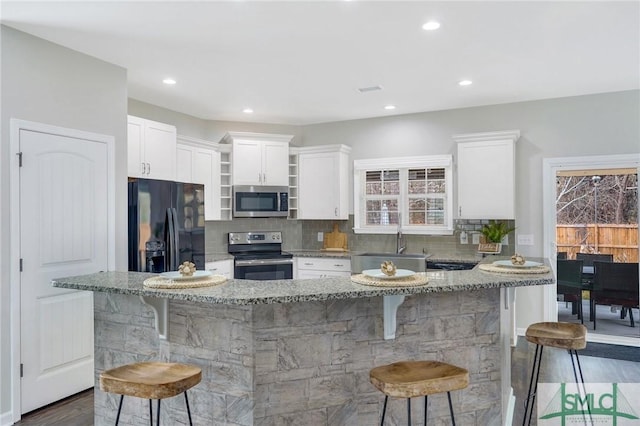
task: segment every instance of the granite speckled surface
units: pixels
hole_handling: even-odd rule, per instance
[[[350,251],[343,252],[337,251],[309,250],[288,250],[289,253],[293,254],[294,257],[302,257],[325,258],[338,258],[340,259],[349,258],[355,253]]]
[[[150,289],[142,287],[144,280],[155,274],[132,272],[105,272],[73,277],[59,278],[52,281],[54,287],[122,294],[138,295],[217,304],[242,305],[301,302],[374,297],[388,295],[468,291],[495,288],[544,285],[555,283],[553,273],[511,276],[484,272],[476,268],[468,271],[435,271],[426,273],[429,281],[427,285],[418,287],[398,287],[388,288],[367,286],[354,283],[348,277],[332,277],[316,279],[275,280],[265,281],[243,280],[231,279],[221,286],[213,287],[182,289]]]
[[[205,262],[212,262],[224,260],[229,260],[233,259],[233,256],[228,253],[210,253],[205,255]]]

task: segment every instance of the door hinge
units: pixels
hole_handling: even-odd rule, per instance
[[[22,152],[18,152],[17,154],[19,163],[19,167],[22,167],[23,165],[23,160],[22,162],[23,154]]]
[[[19,263],[19,268],[20,272],[23,272],[23,260],[24,259],[20,258]]]
[[[20,366],[20,377],[21,379],[24,375],[24,364],[21,363]]]

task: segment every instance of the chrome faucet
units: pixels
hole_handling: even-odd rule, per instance
[[[397,254],[401,254],[405,251],[406,247],[406,243],[404,235],[402,233],[401,229],[400,212],[398,215],[398,227],[397,231],[396,248],[396,252]]]

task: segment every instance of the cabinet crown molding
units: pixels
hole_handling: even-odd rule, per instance
[[[293,151],[298,154],[324,153],[333,152],[338,152],[347,154],[351,153],[352,149],[350,146],[342,144],[333,144],[329,145],[324,145],[301,147],[296,147]]]
[[[457,134],[452,136],[453,140],[457,142],[478,142],[483,141],[506,140],[512,140],[514,143],[520,136],[520,130],[505,130],[507,131],[485,132],[477,133]]]
[[[210,148],[210,149],[219,150],[220,146],[219,143],[182,135],[177,134],[177,142],[180,144],[188,145],[192,146]]]
[[[293,139],[295,135],[279,134],[259,133],[251,132],[227,132],[222,139],[220,143],[232,143],[234,139],[239,140],[273,141],[285,142],[290,143]]]

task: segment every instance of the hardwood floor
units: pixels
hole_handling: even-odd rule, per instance
[[[93,425],[93,389],[89,389],[59,402],[24,415],[21,422],[16,425],[25,426],[88,426]],[[640,362],[625,361],[585,356],[580,356],[585,381],[595,383],[628,382],[640,383]],[[516,398],[516,404],[513,425],[521,425],[524,409],[524,397],[527,390],[532,359],[536,348],[520,336],[517,346],[512,349],[512,384]],[[569,356],[566,351],[553,348],[546,348],[543,352],[542,368],[540,374],[540,382],[572,382],[574,377]]]
[[[90,426],[94,425],[93,392],[93,388],[87,390],[71,396],[65,399],[23,415],[21,421],[15,424],[22,426]]]

